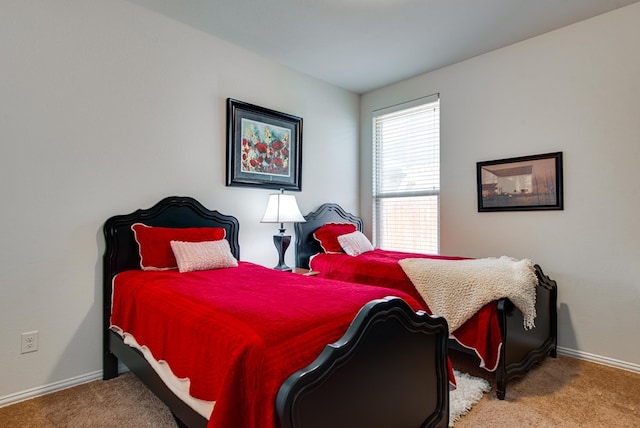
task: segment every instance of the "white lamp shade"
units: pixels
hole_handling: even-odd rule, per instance
[[[296,196],[281,193],[277,194],[271,194],[269,198],[267,207],[262,219],[261,222],[270,223],[301,222],[306,222],[298,207],[295,197]]]

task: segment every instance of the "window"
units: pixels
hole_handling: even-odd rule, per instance
[[[373,237],[374,243],[377,247],[390,250],[435,254],[439,253],[440,142],[439,129],[439,97],[435,95],[407,103],[373,112],[374,163],[373,168],[373,216],[374,220]]]

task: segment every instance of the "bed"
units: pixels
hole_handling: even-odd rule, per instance
[[[108,218],[104,226],[106,245],[103,260],[104,305],[103,334],[103,378],[107,380],[117,376],[122,363],[167,405],[180,427],[256,426],[273,427],[431,426],[444,427],[448,425],[449,379],[446,320],[415,310],[420,304],[409,296],[392,290],[362,292],[351,284],[277,271],[240,260],[239,224],[236,218],[208,209],[191,197],[167,197],[150,208]],[[237,266],[181,272],[174,270],[142,270],[141,266],[149,267],[147,255],[141,253],[141,231],[148,229],[159,230],[215,229],[223,231],[216,243],[222,244],[237,262]],[[201,401],[214,403],[210,414],[195,405],[170,383],[158,367],[166,358],[177,377],[191,366],[183,361],[199,360],[186,377],[191,391],[205,391]],[[198,339],[185,345],[183,338],[191,335]],[[264,384],[261,396],[252,392]],[[162,356],[149,359],[149,352]],[[188,327],[187,321],[194,321],[196,326]],[[153,349],[157,341],[163,350]],[[216,397],[206,397],[212,390]],[[329,306],[332,310],[315,309]]]
[[[479,356],[481,366],[491,372],[495,372],[497,398],[505,399],[507,380],[522,376],[534,365],[540,362],[548,355],[556,358],[557,334],[557,283],[544,274],[539,265],[534,265],[537,282],[535,289],[535,328],[525,329],[523,315],[508,298],[501,298],[482,308],[450,336],[449,347]],[[355,230],[362,232],[363,222],[361,218],[345,211],[339,204],[325,203],[316,210],[304,216],[307,222],[295,224],[296,240],[296,267],[311,268],[317,276],[372,285],[381,285],[404,291],[426,304],[410,280],[397,263],[400,259],[411,257],[426,257],[459,260],[464,258],[457,257],[429,256],[386,251],[377,249],[354,257],[344,254],[327,254],[313,234],[324,225],[331,223],[355,225]]]

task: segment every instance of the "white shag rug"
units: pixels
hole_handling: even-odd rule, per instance
[[[457,388],[450,392],[450,406],[449,427],[452,427],[459,418],[467,414],[476,403],[482,398],[484,393],[488,393],[491,389],[488,381],[484,379],[476,377],[454,370]]]

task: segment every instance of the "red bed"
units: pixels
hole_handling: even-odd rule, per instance
[[[348,284],[285,273],[241,261],[237,267],[185,273],[174,271],[147,272],[139,271],[124,271],[114,279],[112,324],[135,337],[139,344],[149,347],[156,360],[166,361],[178,378],[191,378],[191,395],[196,398],[216,402],[213,415],[209,422],[210,427],[250,426],[275,427],[275,396],[280,386],[291,373],[291,367],[303,367],[311,363],[320,353],[326,344],[335,342],[342,336],[360,308],[370,301],[394,294],[408,302],[415,311],[421,306],[407,295],[393,290],[376,287],[354,287]],[[184,353],[186,348],[200,351]],[[281,303],[286,295],[286,306]]]
[[[237,427],[283,427],[305,426],[307,421],[330,421],[331,425],[348,427],[365,423],[369,426],[384,426],[403,417],[427,426],[446,426],[448,419],[448,382],[451,371],[446,358],[446,322],[417,311],[422,305],[409,295],[393,289],[357,286],[353,284],[277,271],[239,260],[237,219],[206,209],[192,198],[170,197],[148,209],[113,217],[105,223],[105,334],[104,379],[117,376],[119,359],[169,406],[180,426]],[[167,250],[157,251],[163,245],[154,234],[152,248],[143,243],[143,234],[163,229],[163,233],[200,234],[205,229],[213,230],[210,238],[223,256],[203,268],[201,255],[183,258],[175,251],[178,269],[166,267],[166,259],[173,257]],[[189,378],[189,395],[197,399],[215,403],[211,414],[204,417],[166,383],[153,368],[157,362],[166,363],[177,378]],[[394,403],[388,408],[371,404],[381,398]],[[189,242],[185,248],[204,248],[198,243]],[[136,348],[131,347],[131,338],[135,338]],[[384,390],[375,388],[379,380]],[[377,413],[371,421],[373,407]]]
[[[507,298],[493,301],[482,308],[452,334],[451,346],[475,353],[480,359],[481,366],[487,370],[496,372],[497,384],[496,391],[499,398],[503,399],[506,393],[506,382],[509,378],[521,376],[534,364],[542,360],[547,354],[556,355],[556,337],[557,324],[556,305],[557,287],[555,282],[542,273],[541,267],[535,265],[538,282],[536,289],[536,329],[524,330],[522,315]],[[298,267],[308,267],[322,277],[363,284],[388,287],[403,291],[412,296],[426,308],[426,303],[397,261],[409,258],[423,258],[457,260],[464,258],[390,251],[375,249],[353,256],[344,253],[339,244],[326,239],[323,248],[315,236],[327,224],[350,225],[344,231],[354,230],[362,231],[362,219],[345,211],[338,204],[323,204],[315,211],[305,216],[306,223],[296,223],[296,263]]]
[[[353,257],[343,253],[320,253],[312,257],[310,261],[310,269],[318,273],[319,277],[384,287],[392,287],[410,295],[422,304],[422,308],[429,311],[427,304],[399,265],[397,261],[408,258],[431,258],[451,260],[462,259],[458,257],[430,256],[419,254],[376,249]],[[450,335],[463,346],[474,351],[480,359],[482,367],[489,371],[495,371],[498,364],[502,339],[497,314],[497,307],[496,302],[492,302],[481,309],[468,321]]]

